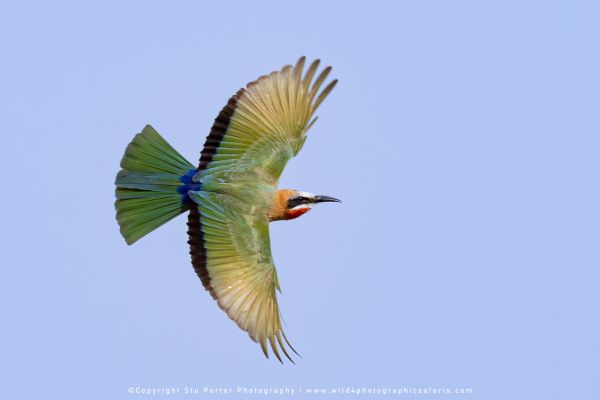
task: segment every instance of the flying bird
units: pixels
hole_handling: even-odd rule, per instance
[[[192,264],[204,287],[233,321],[259,345],[268,359],[268,344],[278,360],[282,361],[280,350],[293,363],[287,347],[297,354],[285,336],[275,290],[281,291],[270,247],[269,226],[270,221],[295,219],[306,213],[317,203],[340,201],[335,198],[292,189],[278,189],[278,181],[288,161],[299,153],[305,142],[307,132],[317,119],[315,111],[336,85],[337,79],[325,84],[332,67],[327,67],[317,74],[320,60],[313,61],[304,72],[305,60],[304,56],[293,66],[289,65],[253,81],[232,96],[216,118],[201,152],[199,165],[195,167],[177,152],[155,129],[148,125],[127,145],[116,179],[116,215],[122,236],[130,245],[180,214],[187,212],[189,243]]]

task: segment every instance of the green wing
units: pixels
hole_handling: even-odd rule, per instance
[[[316,120],[313,114],[338,81],[333,79],[321,92],[320,90],[332,68],[327,67],[313,80],[319,65],[319,60],[314,61],[303,75],[305,60],[303,56],[294,67],[288,65],[281,70],[259,78],[242,89],[232,98],[224,110],[232,112],[229,120],[225,122],[218,117],[202,153],[200,171],[195,180],[204,181],[209,175],[230,182],[248,181],[261,182],[276,186],[279,178],[288,161],[300,151],[306,138],[306,133]],[[214,132],[219,127],[224,128],[224,132]]]
[[[192,262],[205,287],[213,296],[223,310],[261,346],[267,358],[267,342],[280,361],[279,347],[290,360],[285,344],[293,350],[283,331],[276,293],[279,286],[270,247],[268,214],[279,177],[290,158],[299,152],[305,140],[307,131],[315,121],[314,112],[336,84],[335,80],[319,91],[332,68],[326,68],[313,80],[319,65],[319,60],[312,63],[304,74],[304,57],[293,67],[289,66],[253,82],[233,96],[217,117],[203,149],[195,181],[202,183],[202,191],[193,193],[192,197],[198,207],[191,207],[188,221]]]
[[[194,194],[193,199],[198,205],[201,214],[203,237],[206,259],[206,268],[210,281],[211,290],[218,304],[241,329],[247,331],[252,340],[259,343],[268,358],[267,341],[270,345],[277,358],[281,361],[278,347],[291,360],[286,348],[285,343],[291,348],[284,334],[275,291],[278,287],[277,276],[270,249],[268,218],[264,215],[258,215],[254,212],[255,205],[240,201],[232,196],[201,191]]]

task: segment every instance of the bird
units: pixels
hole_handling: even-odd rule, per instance
[[[340,202],[337,198],[294,189],[278,189],[278,181],[288,161],[299,153],[307,139],[307,132],[317,119],[314,113],[337,84],[337,78],[327,83],[332,67],[319,70],[320,60],[313,61],[305,70],[306,58],[302,56],[297,62],[260,77],[235,93],[217,115],[200,154],[199,164],[195,166],[185,159],[149,124],[127,146],[116,177],[116,217],[122,237],[130,245],[179,215],[188,212],[188,240],[192,265],[202,284],[223,311],[260,346],[265,357],[269,358],[268,346],[282,364],[282,354],[293,363],[289,350],[298,355],[284,333],[277,295],[281,290],[271,250],[269,231],[269,222],[294,219],[309,212],[317,203]]]

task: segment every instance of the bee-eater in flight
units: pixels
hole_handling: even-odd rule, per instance
[[[314,113],[336,84],[336,79],[324,86],[332,67],[327,67],[318,74],[319,60],[313,61],[304,73],[305,58],[301,57],[294,67],[288,65],[247,85],[230,98],[215,120],[202,150],[199,165],[195,167],[178,153],[155,129],[148,125],[127,146],[116,179],[116,214],[122,236],[130,245],[181,213],[188,212],[188,234],[192,264],[204,287],[233,321],[261,346],[263,353],[268,357],[267,342],[280,362],[280,351],[293,362],[286,348],[295,351],[284,334],[276,293],[280,288],[270,247],[269,222],[294,219],[309,211],[316,203],[340,201],[334,198],[291,189],[277,189],[279,178],[288,161],[303,148],[307,132],[316,120]]]

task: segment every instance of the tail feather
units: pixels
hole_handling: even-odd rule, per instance
[[[138,134],[134,138],[127,147],[121,163],[121,169],[116,178],[116,202],[117,220],[120,226],[121,233],[128,244],[132,244],[144,236],[175,217],[188,210],[188,205],[182,195],[181,187],[185,182],[181,179],[188,179],[191,171],[195,170],[194,166],[185,159],[156,132],[149,124]]]

